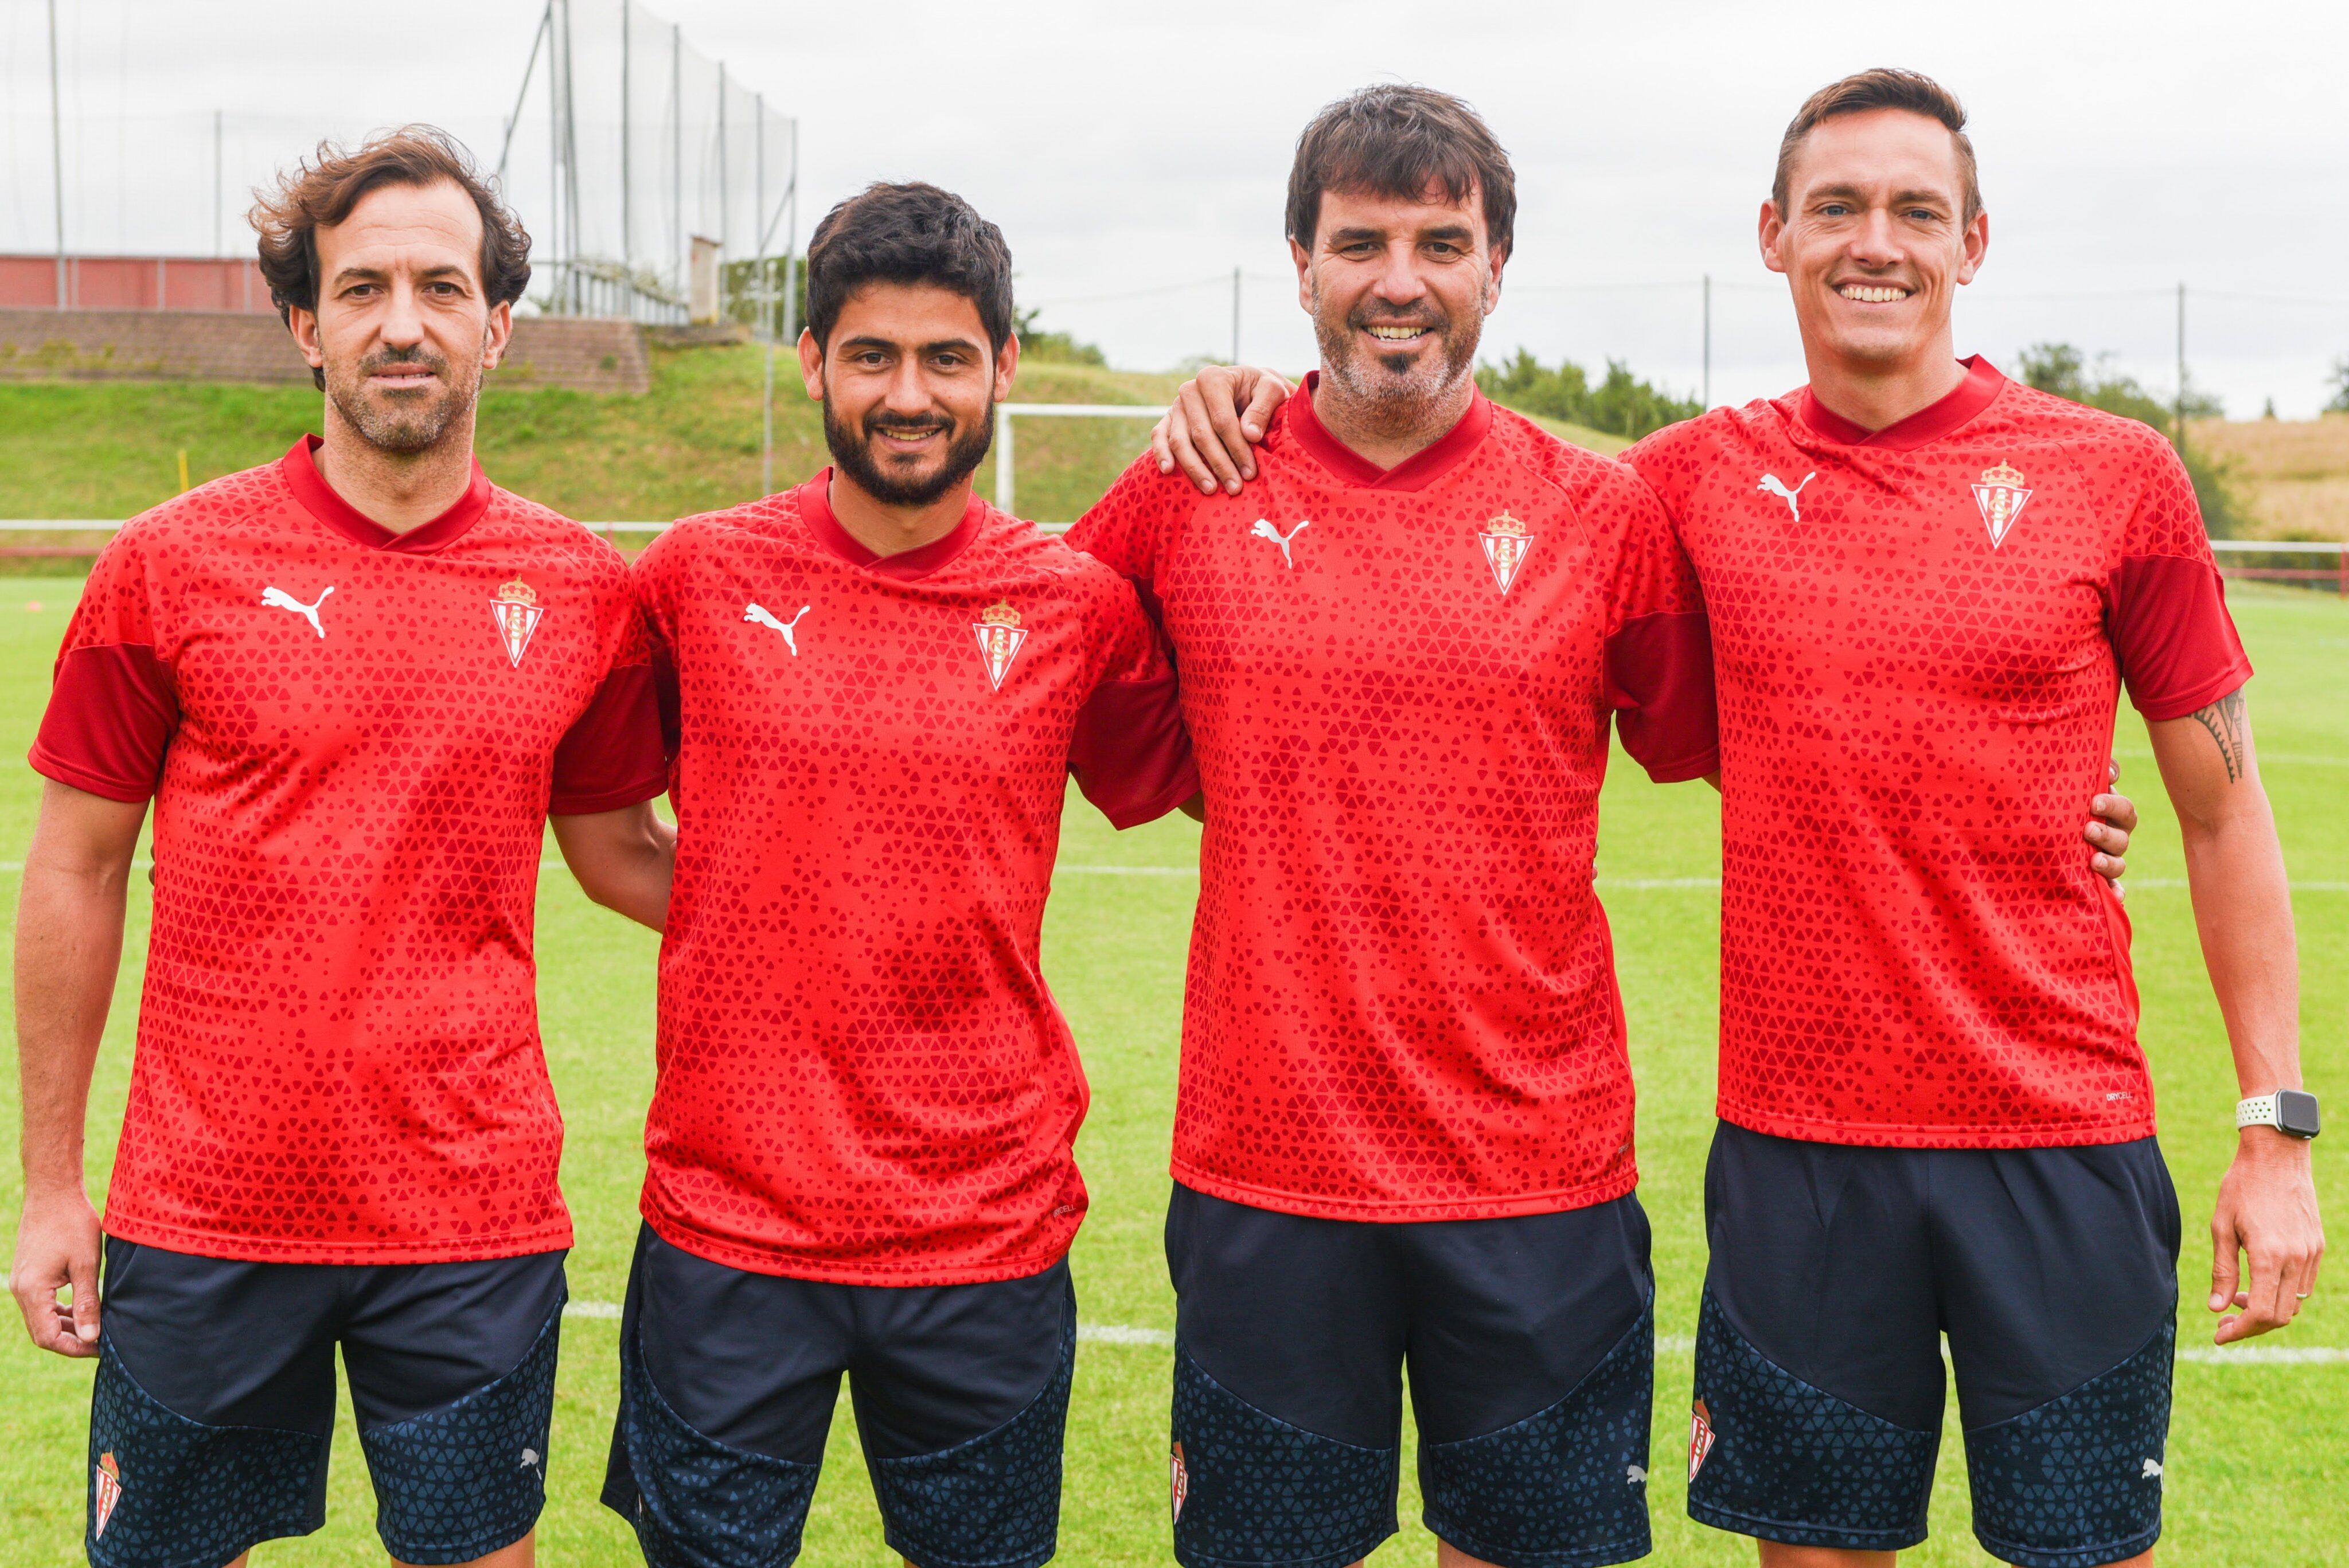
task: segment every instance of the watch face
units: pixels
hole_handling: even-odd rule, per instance
[[[2303,1139],[2312,1139],[2318,1135],[2321,1123],[2318,1103],[2315,1096],[2302,1091],[2284,1090],[2277,1094],[2278,1123],[2279,1130],[2289,1135]]]

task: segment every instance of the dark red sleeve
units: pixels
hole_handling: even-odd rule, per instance
[[[114,800],[131,803],[147,801],[158,788],[167,750],[179,724],[180,711],[172,682],[150,645],[105,644],[68,649],[58,661],[52,695],[29,758],[33,769],[50,779]]]
[[[1121,830],[1152,820],[1180,806],[1200,789],[1192,748],[1181,718],[1175,674],[1154,623],[1143,615],[1130,584],[1119,583],[1105,637],[1110,650],[1105,675],[1081,709],[1071,741],[1070,769],[1084,796]]]
[[[2152,472],[2124,539],[2122,558],[2108,582],[2106,626],[2132,704],[2151,722],[2185,717],[2241,687],[2253,672],[2224,601],[2223,586],[2187,471],[2167,443],[2148,440]]]
[[[657,797],[667,789],[667,773],[653,668],[648,661],[613,669],[559,744],[554,755],[549,812],[554,815],[576,815],[619,810]]]
[[[1659,783],[1685,781],[1716,772],[1720,765],[1716,695],[1709,624],[1694,571],[1657,495],[1642,480],[1628,471],[1616,491],[1596,499],[1621,507],[1621,544],[1606,648],[1607,698],[1617,714],[1618,732],[1627,752]]]
[[[146,569],[148,535],[136,521],[110,542],[93,564],[55,665],[52,695],[28,759],[36,772],[61,783],[123,803],[144,802],[155,793],[181,716],[174,680],[159,644],[154,600]]]

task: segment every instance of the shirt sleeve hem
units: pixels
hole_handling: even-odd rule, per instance
[[[1659,784],[1670,784],[1698,779],[1719,771],[1721,764],[1717,748],[1687,760],[1655,766],[1643,766],[1651,780]]]
[[[1153,821],[1175,810],[1199,791],[1201,787],[1195,767],[1186,765],[1182,776],[1162,791],[1143,802],[1125,807],[1115,812],[1104,811],[1104,815],[1115,829],[1121,831]]]
[[[84,769],[62,759],[36,743],[27,756],[33,770],[44,777],[88,793],[125,804],[142,804],[153,799],[156,788],[149,782],[128,783]]]
[[[2187,717],[2241,687],[2254,674],[2247,659],[2238,659],[2225,671],[2191,688],[2183,696],[2168,696],[2151,703],[2140,701],[2133,690],[2131,696],[2132,704],[2147,722],[2161,722]]]
[[[550,816],[586,815],[625,809],[657,798],[667,790],[668,779],[665,770],[657,775],[650,775],[620,788],[590,794],[563,794],[551,797],[548,810]]]

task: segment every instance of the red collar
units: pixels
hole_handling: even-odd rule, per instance
[[[470,484],[457,501],[437,517],[404,532],[395,532],[351,507],[318,473],[313,454],[323,443],[323,438],[309,434],[297,440],[277,467],[295,499],[319,521],[363,547],[417,553],[434,552],[459,538],[479,521],[487,508],[493,490],[476,459],[472,460]]]
[[[792,492],[801,515],[820,544],[851,564],[900,581],[915,581],[932,574],[959,555],[976,537],[987,509],[975,491],[957,525],[943,537],[910,551],[886,556],[877,555],[843,529],[829,504],[828,489],[834,470],[829,466]]]
[[[1869,431],[1824,407],[1806,385],[1796,400],[1799,418],[1813,431],[1835,443],[1905,452],[1917,450],[1947,436],[1985,411],[2008,382],[1983,356],[1975,356],[1961,361],[1969,369],[1959,386],[1942,398],[1882,430]]]
[[[1492,423],[1492,406],[1480,389],[1475,393],[1469,408],[1451,430],[1433,444],[1391,469],[1381,469],[1334,438],[1317,418],[1312,397],[1320,377],[1319,370],[1307,374],[1303,387],[1283,405],[1290,431],[1302,449],[1340,479],[1355,487],[1415,492],[1464,459],[1486,436]]]

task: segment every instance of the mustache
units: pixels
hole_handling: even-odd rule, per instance
[[[912,418],[885,415],[868,416],[864,427],[868,435],[887,432],[912,435],[926,434],[955,428],[953,420],[938,417]]]
[[[1426,311],[1397,312],[1359,308],[1349,315],[1348,325],[1356,329],[1376,326],[1402,326],[1424,328],[1441,333],[1449,327],[1449,318],[1442,313]]]
[[[444,373],[448,367],[445,357],[420,346],[406,349],[386,349],[371,354],[363,359],[359,367],[362,374],[371,374],[391,367],[424,368],[438,374]]]

